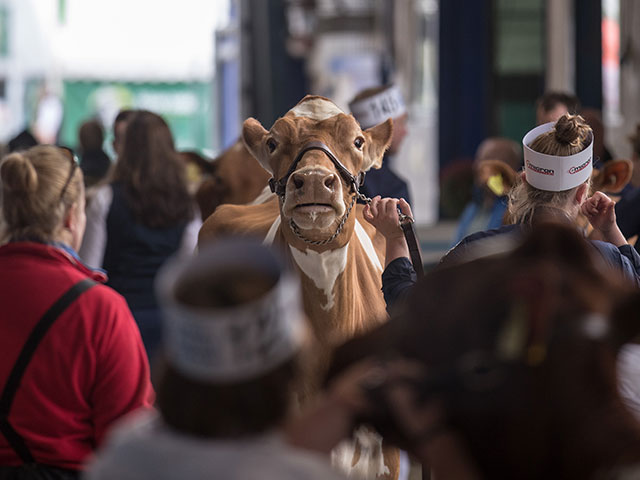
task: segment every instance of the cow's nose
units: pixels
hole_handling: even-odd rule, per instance
[[[306,187],[308,187],[316,191],[324,189],[331,191],[334,191],[337,181],[337,174],[314,171],[316,172],[293,173],[292,178],[293,184],[296,190],[301,190]]]

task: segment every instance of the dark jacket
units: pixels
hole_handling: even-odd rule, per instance
[[[445,265],[452,264],[504,250],[505,244],[518,239],[526,228],[522,225],[507,225],[496,229],[476,233],[466,237],[454,247],[441,259],[440,264]],[[408,290],[415,282],[415,273],[409,259],[404,256],[389,263],[382,275],[383,291],[388,311],[392,310],[394,305],[408,294]],[[628,245],[617,247],[610,243],[594,240],[590,240],[591,244],[595,247],[609,266],[619,271],[637,286],[640,286],[640,255],[632,246]],[[496,240],[500,240],[499,244]]]
[[[385,155],[380,169],[371,169],[366,173],[364,185],[360,189],[361,193],[371,198],[377,195],[382,197],[403,198],[411,205],[412,201],[410,196],[407,182],[400,177],[391,169],[392,157]]]

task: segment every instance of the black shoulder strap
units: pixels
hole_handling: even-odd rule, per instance
[[[25,463],[33,463],[34,460],[23,439],[11,426],[8,419],[13,401],[23,375],[37,347],[49,329],[56,320],[77,297],[97,283],[87,278],[75,284],[68,290],[48,309],[35,326],[22,349],[6,383],[0,399],[0,430],[15,451]]]

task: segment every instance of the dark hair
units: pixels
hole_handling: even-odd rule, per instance
[[[101,150],[104,139],[104,130],[100,122],[96,119],[92,119],[85,122],[79,127],[78,136],[80,147],[83,152],[97,151]]]
[[[116,116],[113,123],[114,126],[119,123],[121,122],[128,121],[136,112],[136,110],[130,109],[124,109],[119,111],[119,112]]]
[[[140,111],[134,114],[128,124],[123,149],[115,165],[113,180],[124,184],[125,193],[134,216],[140,223],[152,228],[162,228],[189,221],[193,216],[193,204],[187,189],[184,164],[175,150],[171,132],[167,124],[160,116],[148,111]]]
[[[164,419],[169,426],[183,433],[203,437],[236,437],[258,434],[279,425],[284,419],[288,411],[292,395],[291,386],[298,373],[298,364],[296,359],[291,359],[257,379],[235,384],[209,384],[196,381],[186,377],[170,365],[164,365],[157,390],[157,405]]]
[[[254,435],[275,427],[283,421],[288,411],[292,396],[294,380],[298,378],[299,364],[295,356],[256,378],[235,382],[212,383],[193,380],[173,367],[169,359],[165,362],[157,390],[157,405],[166,423],[180,432],[202,437],[238,437],[246,435]],[[226,309],[258,299],[275,286],[277,277],[262,271],[239,267],[223,269],[212,273],[204,272],[179,280],[175,288],[176,299],[182,304],[202,308],[217,308]],[[215,322],[215,314],[210,321]]]
[[[569,93],[557,91],[548,91],[538,98],[536,102],[536,106],[546,112],[553,110],[557,105],[565,105],[569,114],[576,114],[580,108],[580,102],[577,96]]]
[[[9,153],[19,151],[26,150],[34,146],[38,145],[38,142],[31,132],[27,129],[22,131],[8,142],[8,149]]]

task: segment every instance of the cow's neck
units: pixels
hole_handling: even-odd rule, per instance
[[[316,246],[308,245],[293,236],[287,223],[278,216],[268,230],[263,243],[270,244],[275,242],[287,244],[293,261],[302,274],[305,309],[314,327],[315,332],[322,344],[335,344],[376,324],[376,319],[381,321],[386,319],[385,304],[380,292],[381,286],[382,265],[370,237],[354,214],[349,220],[335,245]],[[348,325],[344,320],[349,319]]]
[[[290,244],[290,249],[293,259],[300,269],[314,284],[325,296],[325,300],[321,300],[320,305],[321,309],[328,312],[336,306],[335,301],[335,287],[339,276],[346,270],[349,250],[349,242],[342,247],[332,250],[326,250],[320,253],[310,249],[300,250]]]
[[[380,294],[382,267],[371,240],[357,219],[354,223],[353,235],[345,245],[335,249],[318,252],[307,248],[302,250],[290,244],[289,248],[294,261],[303,274],[303,283],[305,290],[317,292],[311,295],[305,295],[305,307],[319,339],[324,344],[335,345],[358,333],[362,333],[366,327],[375,325],[376,321],[386,318],[384,302]],[[344,319],[350,319],[347,324]]]

